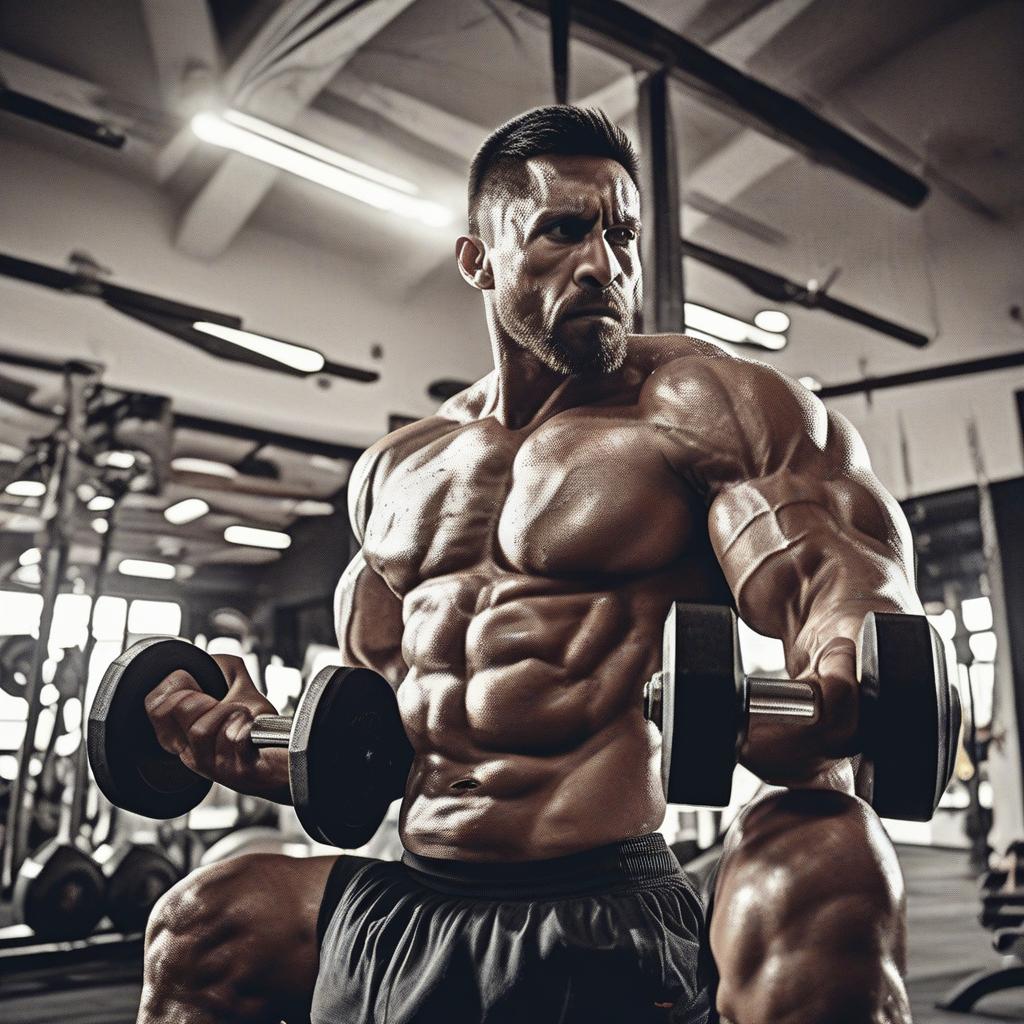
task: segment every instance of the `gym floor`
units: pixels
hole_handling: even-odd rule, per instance
[[[976,1024],[1024,1020],[1024,991],[1019,990],[989,997],[982,1003],[983,1013],[962,1014],[936,1010],[935,1002],[959,980],[976,971],[1000,966],[1001,959],[991,948],[989,933],[976,922],[979,909],[977,883],[968,866],[966,852],[902,845],[898,850],[908,888],[910,949],[909,954],[909,988],[915,1024]],[[72,1019],[81,1024],[129,1024],[134,1021],[140,990],[135,963],[114,963],[13,974],[0,983],[0,1018],[7,1024],[51,1024]]]

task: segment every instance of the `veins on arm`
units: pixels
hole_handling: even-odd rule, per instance
[[[862,440],[845,418],[827,409],[814,395],[767,366],[747,360],[697,355],[676,360],[659,369],[653,390],[655,421],[670,429],[679,469],[708,501],[709,535],[742,617],[758,632],[783,639],[791,673],[810,671],[835,639],[853,641],[867,611],[920,611],[914,588],[910,533],[902,512],[874,475]]]
[[[403,617],[401,600],[367,561],[361,549],[344,570],[334,593],[334,620],[343,662],[350,667],[366,667],[378,672],[396,689],[404,679],[408,670],[402,654]],[[372,502],[372,485],[378,461],[378,454],[372,448],[362,455],[351,473],[348,490],[349,513],[353,532],[361,545]]]

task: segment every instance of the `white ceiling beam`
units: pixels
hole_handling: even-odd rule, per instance
[[[257,39],[225,77],[231,102],[247,113],[284,127],[290,125],[356,52],[411,4],[414,0],[377,0],[324,27],[310,39],[281,59],[273,61],[269,67],[261,66],[261,57],[280,40],[312,5],[308,0],[284,4],[267,23]],[[179,224],[175,242],[181,250],[202,259],[211,259],[223,252],[271,188],[279,171],[237,154],[230,154],[188,207]],[[343,9],[343,4],[330,4],[321,20]]]
[[[176,0],[173,4],[163,0],[140,0],[141,11],[149,39],[160,92],[166,111],[185,114],[196,92],[210,91],[221,75],[221,58],[216,32],[206,0]]]

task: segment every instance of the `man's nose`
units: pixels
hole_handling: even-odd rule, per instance
[[[608,242],[601,231],[595,230],[589,234],[582,244],[574,274],[574,281],[580,288],[604,291],[616,282],[622,283],[623,271],[612,247]]]

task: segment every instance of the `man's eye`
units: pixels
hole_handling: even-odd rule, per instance
[[[606,233],[607,238],[612,244],[621,245],[627,245],[637,239],[637,233],[634,229],[626,227],[608,229]]]
[[[556,221],[547,231],[548,235],[558,241],[579,241],[587,234],[590,225],[583,221],[575,218]]]

